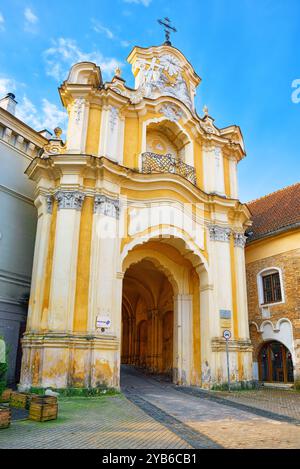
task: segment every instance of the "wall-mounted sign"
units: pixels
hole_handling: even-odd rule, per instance
[[[111,327],[111,320],[109,316],[99,315],[96,319],[96,328],[99,329],[107,329]]]
[[[229,310],[225,310],[221,309],[220,312],[220,318],[223,319],[231,319],[231,311]]]
[[[224,338],[227,342],[231,337],[231,332],[228,330],[224,330],[223,335]]]

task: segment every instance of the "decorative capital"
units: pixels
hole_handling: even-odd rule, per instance
[[[210,225],[209,228],[210,240],[213,241],[230,242],[231,229],[229,228],[225,228],[215,225]]]
[[[46,196],[47,212],[48,214],[52,214],[53,208],[53,196],[49,194],[47,195]]]
[[[58,191],[55,195],[55,199],[57,200],[58,204],[58,209],[70,209],[81,210],[82,206],[85,196],[85,194],[78,191]]]
[[[239,247],[244,248],[247,240],[247,238],[243,233],[235,232],[233,236],[234,236],[234,243],[235,247]]]
[[[119,200],[117,199],[110,198],[104,195],[97,195],[95,196],[94,205],[94,213],[98,213],[111,217],[118,219],[119,218],[120,206]]]

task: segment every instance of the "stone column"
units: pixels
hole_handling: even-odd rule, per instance
[[[183,295],[179,294],[174,299],[174,323],[173,346],[173,376],[174,382],[178,384],[189,385],[191,378],[191,365],[193,344],[192,325],[192,295]]]
[[[73,319],[76,284],[76,272],[80,221],[81,209],[84,198],[84,194],[78,191],[62,191],[57,192],[55,195],[58,205],[55,239],[50,296],[49,315],[49,330],[57,332],[72,332],[73,328]]]
[[[238,318],[238,322],[239,338],[246,339],[250,339],[249,330],[248,310],[247,299],[246,272],[245,263],[245,254],[244,250],[246,241],[246,237],[241,233],[234,233],[234,246],[236,267],[237,287],[237,300]]]
[[[96,317],[103,315],[109,316],[111,320],[110,334],[115,335],[119,340],[121,337],[121,317],[122,295],[122,286],[123,274],[117,273],[117,262],[119,255],[120,240],[118,231],[119,227],[119,200],[108,197],[104,195],[96,195],[94,203],[93,229],[92,238],[91,261],[90,296],[90,304],[88,325],[88,329],[91,333],[95,332],[96,326]]]
[[[210,389],[212,377],[211,373],[212,363],[212,348],[211,341],[215,334],[215,330],[218,325],[216,322],[215,314],[213,314],[215,310],[214,299],[214,287],[209,276],[209,275],[204,266],[201,266],[198,270],[200,281],[200,326],[201,362],[201,379],[202,387]]]
[[[231,241],[231,228],[219,225],[209,225],[209,236],[210,240],[209,247],[209,256],[211,265],[209,282],[213,288],[213,299],[210,312],[210,329],[211,351],[210,357],[205,364],[206,368],[210,370],[211,376],[211,383],[222,381],[226,379],[226,362],[225,343],[222,334],[225,329],[229,329],[232,334],[232,338],[235,339],[234,334],[233,289],[233,284],[230,243]],[[231,354],[231,358],[234,359],[233,368],[237,368],[235,355]],[[220,369],[222,374],[220,377]]]
[[[106,342],[106,349],[102,348],[95,351],[93,358],[93,368],[92,383],[107,382],[119,386],[121,352],[120,348],[121,338],[122,308],[122,289],[123,275],[119,270],[118,264],[120,249],[119,226],[119,199],[110,197],[103,194],[95,195],[91,248],[91,271],[89,295],[88,330],[91,335],[96,335],[97,339]],[[110,318],[111,324],[109,328],[102,330],[96,328],[96,320],[97,316]]]
[[[42,321],[44,288],[45,282],[45,275],[49,246],[49,240],[51,220],[53,216],[53,197],[49,195],[47,196],[39,195],[35,201],[35,205],[38,213],[38,218],[34,254],[34,258],[32,276],[31,291],[28,310],[27,329],[29,331],[38,331],[45,326]]]

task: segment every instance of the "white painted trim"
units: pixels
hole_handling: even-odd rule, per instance
[[[0,302],[10,304],[16,305],[20,306],[22,304],[21,302],[11,298],[0,296]]]
[[[30,205],[34,206],[34,200],[28,197],[9,188],[8,187],[1,184],[0,185],[0,192],[1,192],[5,193],[22,201],[29,204]]]
[[[161,239],[162,236],[169,234],[169,229],[162,229],[164,230],[153,231],[142,236],[138,236],[129,243],[125,245],[121,253],[120,260],[120,265],[122,266],[125,259],[129,252],[135,248],[136,246],[144,244],[148,241],[152,239],[157,238]],[[186,245],[193,253],[196,256],[200,259],[200,263],[204,265],[205,270],[208,272],[208,263],[201,252],[199,248],[190,240],[189,236],[184,234],[174,227],[170,227],[172,236],[180,239],[184,241]]]
[[[0,137],[0,142],[8,147],[12,150],[19,154],[20,156],[24,157],[30,161],[30,162],[36,157],[30,155],[24,151],[21,150],[11,143],[6,141],[1,138]],[[37,146],[36,146],[40,151],[41,148]],[[29,142],[27,143],[33,143],[31,142],[27,141]]]
[[[9,271],[2,269],[0,269],[0,281],[2,281],[8,283],[19,285],[21,286],[30,287],[31,284],[31,280],[30,276],[28,276]]]
[[[269,307],[285,303],[285,295],[283,279],[282,271],[280,267],[269,267],[262,269],[257,275],[257,280],[258,296],[259,306],[262,307]],[[280,273],[279,274],[281,291],[282,300],[278,302],[274,303],[267,303],[269,304],[264,303],[263,285],[262,280],[263,274],[271,273],[275,273],[276,272]]]

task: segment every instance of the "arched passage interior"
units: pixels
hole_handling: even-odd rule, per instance
[[[144,259],[128,268],[125,274],[123,282],[122,323],[122,342],[121,363],[146,368],[153,373],[163,373],[171,376],[173,364],[173,302],[174,292],[171,284],[165,274],[159,270],[150,260]]]
[[[121,347],[121,363],[145,368],[153,373],[162,373],[169,376],[174,382],[184,384],[199,384],[201,380],[200,305],[200,280],[196,267],[203,267],[202,261],[190,250],[182,239],[172,238],[153,238],[148,241],[133,247],[128,252],[123,262],[122,330]]]

